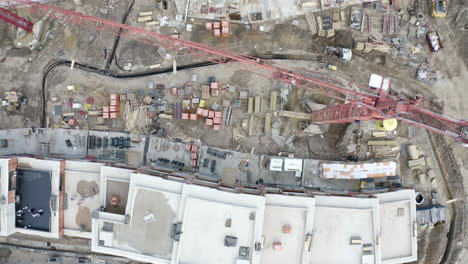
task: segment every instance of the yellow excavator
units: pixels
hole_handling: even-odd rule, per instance
[[[447,5],[447,0],[432,0],[432,16],[438,18],[444,18],[446,15],[447,9],[446,11]]]

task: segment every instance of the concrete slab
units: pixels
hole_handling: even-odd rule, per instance
[[[174,240],[170,236],[171,228],[175,218],[176,218],[177,202],[175,206],[168,201],[173,200],[180,201],[180,195],[158,191],[142,189],[141,188],[136,191],[135,199],[133,205],[133,212],[131,215],[131,223],[128,225],[114,225],[114,239],[113,247],[131,251],[146,255],[155,256],[166,259],[170,259],[172,252]],[[154,221],[145,224],[144,217],[150,214],[154,215]]]
[[[399,191],[379,194],[375,195],[379,198],[380,206],[380,222],[381,230],[382,252],[382,263],[388,264],[392,263],[404,263],[418,260],[417,259],[417,237],[414,228],[414,223],[416,220],[415,190],[401,190]],[[398,233],[394,231],[398,229]]]
[[[302,259],[305,237],[305,229],[307,213],[307,209],[303,208],[294,208],[270,206],[265,206],[265,217],[263,232],[265,239],[265,246],[264,251],[262,251],[261,263],[265,264],[298,263],[303,263]],[[274,251],[272,245],[276,242],[281,242],[283,250],[279,251]],[[286,225],[290,226],[292,230],[290,234],[284,234],[281,229]]]
[[[239,253],[239,247],[249,247],[252,255],[253,251],[255,220],[250,220],[252,214],[255,215],[255,209],[208,201],[195,198],[187,198],[183,223],[183,233],[179,248],[180,256],[178,263],[208,264],[223,263],[234,263]],[[237,237],[237,244],[233,247],[225,247],[224,242],[226,236]],[[226,227],[226,220],[231,219],[231,227]]]
[[[373,218],[374,211],[365,209],[352,209],[336,208],[318,207],[315,209],[314,230],[315,232],[313,236],[311,254],[312,263],[340,263],[361,264],[362,249],[362,245],[350,245],[351,237],[360,237],[364,243],[371,243],[374,247],[374,238],[375,234],[373,228],[374,223]]]
[[[64,177],[67,208],[64,211],[64,227],[66,235],[75,236],[90,237],[90,234],[83,234],[83,232],[91,232],[91,213],[100,207],[99,195],[100,189],[100,168],[103,164],[101,163],[73,161],[66,161],[66,168]]]

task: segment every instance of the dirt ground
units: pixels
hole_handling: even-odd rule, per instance
[[[442,107],[444,113],[458,119],[467,119],[468,108],[466,90],[468,78],[468,4],[461,0],[449,1],[447,18],[434,18],[430,16],[430,1],[422,0],[399,1],[403,9],[415,7],[417,13],[425,14],[422,23],[426,23],[440,34],[444,48],[436,53],[430,52],[425,41],[420,43],[425,47],[419,61],[427,61],[433,69],[441,72],[444,78],[431,85],[415,80],[415,70],[407,65],[407,58],[374,51],[368,53],[354,52],[352,61],[347,62],[322,55],[326,45],[334,45],[352,48],[355,40],[369,37],[346,27],[342,30],[338,30],[335,37],[329,39],[311,35],[305,17],[299,17],[263,23],[264,31],[259,31],[259,24],[250,27],[240,24],[231,25],[231,35],[226,38],[213,38],[212,32],[205,30],[204,21],[199,19],[189,20],[193,27],[191,32],[186,31],[184,24],[175,20],[175,6],[171,4],[168,10],[159,11],[161,16],[167,16],[171,25],[158,30],[164,34],[177,34],[179,38],[186,39],[227,50],[249,54],[261,55],[270,53],[308,56],[338,66],[336,71],[321,69],[316,61],[283,61],[282,63],[292,65],[365,85],[371,73],[392,77],[392,89],[409,95],[422,94],[426,100]],[[45,67],[56,60],[73,60],[102,69],[106,63],[114,42],[113,36],[68,24],[56,24],[54,38],[40,51],[31,51],[27,48],[13,48],[16,29],[3,21],[0,25],[0,98],[8,91],[16,90],[25,94],[28,99],[28,105],[23,105],[19,111],[9,112],[0,107],[0,129],[41,126],[42,80]],[[261,96],[267,99],[271,90],[281,91],[281,84],[241,71],[221,66],[211,66],[201,68],[147,77],[121,80],[76,69],[72,71],[67,67],[57,67],[48,76],[46,86],[46,111],[52,126],[53,114],[52,97],[57,97],[67,112],[67,101],[71,99],[82,102],[92,96],[97,102],[105,101],[110,93],[135,93],[141,97],[149,91],[145,88],[149,80],[157,84],[164,84],[166,88],[180,87],[196,73],[198,80],[194,88],[207,83],[208,77],[215,76],[221,84],[235,85],[238,89],[249,89],[249,96]],[[213,146],[244,150],[249,153],[255,146],[255,152],[264,153],[292,152],[301,157],[338,159],[343,157],[337,153],[336,146],[348,125],[334,125],[329,128],[325,137],[303,135],[298,131],[299,121],[281,119],[285,129],[281,133],[283,141],[292,134],[296,135],[293,147],[278,143],[270,136],[264,135],[262,126],[266,111],[256,115],[255,136],[249,138],[241,127],[242,121],[248,118],[245,100],[242,107],[233,111],[235,120],[232,127],[223,127],[220,132],[214,132],[201,121],[191,123],[181,120],[158,120],[160,126],[166,129],[168,137],[189,140],[200,140]],[[158,47],[126,39],[121,39],[109,70],[118,73],[135,73],[149,70],[149,65],[160,64],[162,68],[171,67],[173,57],[181,65],[197,62],[184,51],[177,53],[159,54]],[[129,1],[86,1],[83,6],[77,6],[70,0],[57,3],[64,8],[117,21],[121,20]],[[451,175],[454,166],[459,168],[459,182],[448,182],[448,188],[461,182],[468,187],[468,151],[446,138],[437,138],[437,144],[448,144],[448,148],[441,148],[441,161],[449,151],[459,163],[447,165],[447,178]],[[446,248],[445,242],[438,243],[438,238],[445,236],[446,230],[424,230],[419,241],[420,250],[431,252],[438,257],[422,254],[421,263],[439,263]],[[284,109],[303,112],[302,103],[308,100],[317,99],[314,95],[294,88]],[[142,26],[136,22],[138,13],[150,9],[152,1],[142,0],[135,3],[127,19],[128,24]],[[105,124],[119,131],[125,128],[122,120],[107,120]],[[222,99],[233,100],[238,96],[234,94],[227,93],[214,100],[221,105]],[[66,93],[66,85],[78,85],[78,92],[73,94]],[[462,197],[467,187],[452,193],[452,198]],[[166,94],[163,99],[173,105],[177,99]],[[39,17],[20,11],[30,19],[36,22]],[[235,140],[234,127],[242,136]],[[93,130],[92,118],[85,123]],[[468,236],[464,236],[464,246],[468,246]],[[130,65],[130,70],[122,70],[123,65]],[[405,27],[400,35],[408,35]],[[330,15],[331,11],[321,13]]]

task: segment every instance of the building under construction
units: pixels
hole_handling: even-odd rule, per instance
[[[464,240],[464,207],[468,130],[463,84],[468,80],[468,58],[464,58],[468,6],[459,0],[444,4],[447,20],[434,15],[428,1],[264,1],[262,5],[248,1],[144,0],[115,0],[96,3],[78,0],[52,1],[0,1],[0,83],[2,106],[0,110],[1,204],[0,239],[10,253],[4,263],[15,263],[14,258],[31,258],[38,263],[127,263],[131,261],[150,263],[462,263],[468,261]]]

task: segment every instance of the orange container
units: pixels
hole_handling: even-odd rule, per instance
[[[119,112],[111,112],[110,114],[110,118],[115,119],[115,118],[119,118],[120,116]]]

